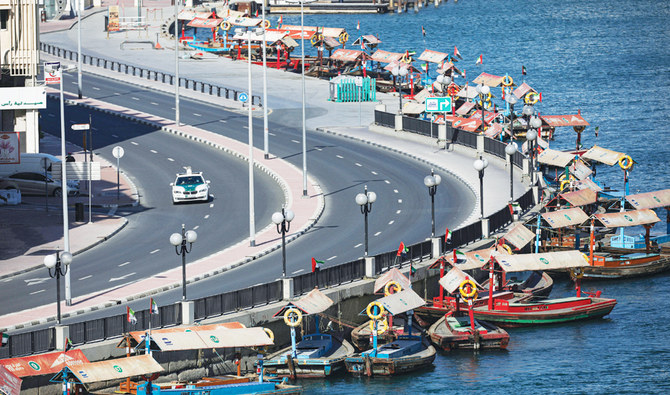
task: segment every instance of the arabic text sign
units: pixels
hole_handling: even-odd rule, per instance
[[[20,149],[19,132],[0,132],[0,164],[16,164],[20,163]]]
[[[452,106],[452,102],[450,97],[431,97],[425,99],[426,112],[447,112],[451,111]]]
[[[46,87],[9,87],[7,88],[0,88],[0,110],[21,109],[46,109]]]

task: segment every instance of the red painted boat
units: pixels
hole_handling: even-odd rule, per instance
[[[475,329],[473,332],[469,317],[465,316],[461,316],[445,315],[429,328],[428,333],[433,343],[444,351],[449,351],[457,349],[505,349],[509,342],[509,335],[504,329],[485,321],[475,320]]]

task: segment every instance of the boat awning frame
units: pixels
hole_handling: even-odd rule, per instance
[[[373,293],[377,293],[383,289],[390,281],[394,281],[398,283],[404,289],[410,288],[411,286],[409,279],[396,268],[393,268],[388,271],[375,280]]]
[[[626,200],[635,208],[639,210],[642,209],[650,209],[662,207],[670,207],[670,189],[663,190],[632,195],[627,195]]]
[[[528,243],[534,239],[535,235],[532,231],[527,228],[523,223],[519,222],[503,236],[504,240],[515,246],[517,249],[521,249],[525,247]]]
[[[307,315],[320,313],[326,310],[334,304],[333,300],[331,299],[318,289],[316,288],[295,301],[289,302],[276,313],[274,317],[281,315],[288,309],[294,307],[302,311],[302,313]]]
[[[621,157],[622,157],[626,154],[607,149],[595,145],[584,153],[581,157],[584,159],[596,161],[610,166],[617,164]]]
[[[538,155],[537,159],[539,163],[545,164],[557,167],[564,168],[575,158],[574,154],[547,148]]]
[[[500,266],[505,272],[536,271],[540,271],[572,268],[589,266],[589,264],[580,251],[574,250],[562,251],[533,254],[506,255],[498,254],[494,257]]]
[[[659,222],[660,220],[656,214],[652,209],[644,209],[640,210],[635,210],[620,212],[597,214],[594,215],[595,219],[608,228],[623,227],[646,225],[653,224]]]
[[[597,200],[597,192],[589,188],[563,193],[560,193],[560,197],[568,202],[573,206],[577,206],[577,207],[595,203]]]
[[[128,357],[83,364],[69,369],[72,374],[83,384],[87,384],[104,381],[115,380],[120,380],[125,378],[145,375],[162,372],[164,371],[163,367],[149,354]],[[63,374],[61,370],[52,380],[56,379]]]
[[[556,229],[572,226],[580,225],[588,221],[588,215],[583,210],[578,207],[571,208],[542,213],[541,217],[548,223],[551,228]]]
[[[469,280],[474,282],[477,288],[481,289],[482,287],[474,278],[457,267],[453,267],[439,280],[439,284],[449,293],[453,293],[457,291],[460,286],[465,280]]]

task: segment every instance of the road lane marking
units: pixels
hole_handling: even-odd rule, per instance
[[[154,254],[159,251],[160,251],[160,249],[156,249],[156,250],[151,251],[150,254]]]
[[[55,117],[55,114],[53,114],[49,113],[48,116],[51,117]]]
[[[396,213],[396,214],[400,214],[401,212],[401,210],[397,210]]]
[[[362,166],[360,163],[356,162],[355,165],[359,167],[363,167]]]
[[[401,204],[402,203],[402,199],[398,199],[398,203]]]
[[[159,153],[155,150],[152,149],[149,151],[155,154]]]
[[[195,116],[201,117],[203,115],[196,113],[191,114]]]
[[[155,102],[151,102],[152,105],[158,106],[159,104]]]
[[[131,141],[131,144],[138,146],[139,144],[137,142]]]
[[[299,269],[299,270],[292,272],[292,274],[296,274],[301,272],[305,270],[303,269]]]
[[[27,283],[26,286],[30,286],[40,284],[50,279],[48,278],[31,278],[33,279],[23,280]]]
[[[98,90],[99,92],[100,88],[93,86],[92,89],[97,90]]]
[[[90,275],[80,278],[79,279],[80,281],[88,279],[92,277],[92,275]]]
[[[121,94],[122,93],[114,92],[114,95],[116,95],[120,96]]]
[[[140,101],[140,99],[136,97],[131,97],[133,100]]]
[[[371,172],[373,175],[377,175],[379,174],[375,171],[371,171]]]
[[[245,129],[248,129],[248,125],[246,125],[242,127]]]
[[[110,135],[115,138],[118,138],[119,136],[114,134]]]
[[[167,160],[173,162],[174,162],[174,159],[168,157]]]
[[[338,155],[335,156],[338,158],[343,159],[343,156],[338,154]]]
[[[391,220],[388,224],[388,225],[392,225],[394,222],[394,220]]]
[[[292,139],[291,141],[297,144],[300,144],[300,141]]]
[[[354,248],[358,248],[363,245],[361,244],[363,243],[360,243],[356,245],[355,244]]]
[[[30,293],[30,295],[39,294],[37,293],[45,292],[45,289],[40,289],[42,290],[35,291]]]
[[[113,282],[121,280],[123,280],[136,274],[137,273],[133,272],[119,277],[114,277],[110,278],[109,282]]]
[[[214,206],[214,204],[212,203],[208,206],[211,208],[215,207]]]
[[[334,259],[338,256],[333,256],[329,258],[326,260],[329,261]]]
[[[207,219],[211,216],[208,214],[204,216],[204,219]]]
[[[269,132],[269,135],[272,136],[276,136],[276,134],[272,133]]]
[[[385,180],[383,181],[387,184],[390,184],[390,181],[389,180]]]
[[[219,120],[219,122],[224,123],[228,122],[225,120]]]
[[[194,227],[193,230],[197,230],[199,227],[199,225],[198,225]]]
[[[383,232],[380,231],[378,232],[377,232],[373,235],[376,236],[377,236]]]
[[[396,189],[394,189],[393,191],[394,193],[398,193],[400,192]]]
[[[130,264],[130,261],[126,261],[128,262],[125,262],[121,264],[117,265],[120,267],[122,267],[126,265]]]

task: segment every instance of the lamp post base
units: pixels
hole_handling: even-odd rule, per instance
[[[192,325],[195,321],[195,306],[193,301],[181,301],[182,315],[182,325]]]
[[[294,294],[294,285],[293,278],[288,278],[286,277],[282,279],[282,296],[283,300],[288,301],[292,299]]]

